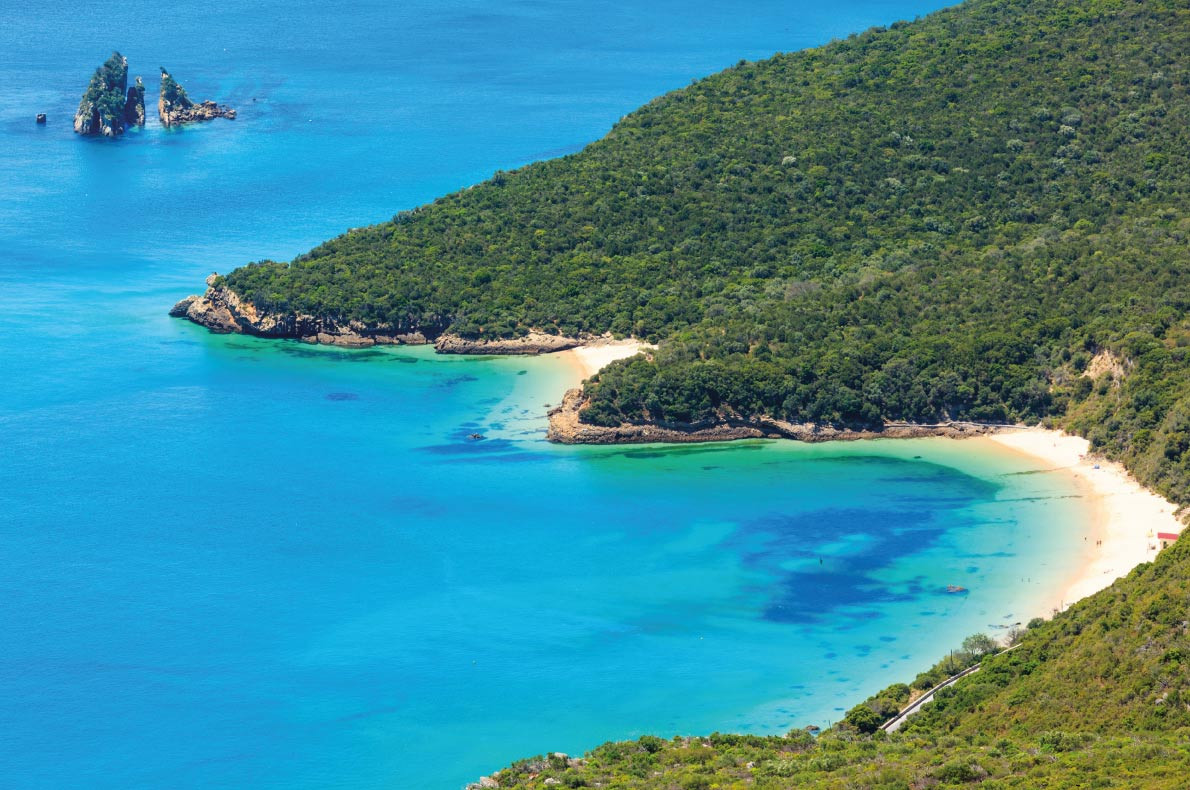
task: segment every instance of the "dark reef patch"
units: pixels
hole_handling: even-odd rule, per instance
[[[435,388],[442,389],[452,389],[464,384],[478,381],[477,377],[465,374],[446,378],[438,379],[431,385]]]
[[[874,576],[898,557],[920,551],[932,544],[946,531],[927,514],[914,510],[892,510],[830,509],[788,516],[773,516],[743,524],[726,543],[740,554],[746,567],[761,570],[776,580],[762,615],[769,621],[789,623],[815,623],[831,617],[844,628],[847,621],[865,621],[881,616],[872,606],[918,599],[925,593],[915,579],[905,590],[895,590]],[[819,545],[838,540],[839,536],[852,536],[856,539],[847,555],[827,554]],[[825,554],[831,559],[829,565],[818,563]]]

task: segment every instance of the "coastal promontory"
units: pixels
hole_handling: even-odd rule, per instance
[[[311,343],[359,348],[387,344],[422,345],[437,337],[443,328],[438,324],[411,321],[376,324],[353,319],[341,320],[331,315],[320,315],[259,308],[227,287],[224,278],[213,272],[206,280],[207,288],[203,294],[190,296],[177,302],[170,311],[170,316],[186,318],[219,334],[239,333],[269,338],[289,338]]]
[[[507,172],[371,227],[355,228],[288,262],[261,262],[226,273],[225,287],[258,309],[278,314],[335,316],[337,324],[431,323],[447,332],[492,346],[536,330],[566,338],[609,333],[657,343],[656,353],[615,363],[584,384],[579,423],[620,432],[682,425],[683,437],[703,426],[756,418],[861,431],[897,423],[1050,423],[1079,433],[1172,499],[1190,498],[1190,296],[1186,274],[1186,199],[1190,191],[1190,80],[1178,52],[1190,51],[1184,3],[973,0],[910,23],[894,24],[813,49],[738,65],[650,102],[576,154]],[[1090,361],[1106,353],[1120,363],[1100,371]]]
[[[503,354],[534,355],[571,349],[595,337],[590,335],[573,337],[533,330],[512,338],[469,337],[446,331],[449,324],[440,317],[430,316],[425,319],[410,317],[381,322],[372,322],[355,319],[342,319],[330,313],[319,314],[260,308],[228,287],[224,277],[214,273],[206,279],[207,289],[202,295],[191,295],[177,302],[170,311],[170,316],[185,318],[218,334],[246,334],[260,337],[296,339],[306,343],[361,348],[377,345],[422,345],[433,343],[437,352],[445,354]]]

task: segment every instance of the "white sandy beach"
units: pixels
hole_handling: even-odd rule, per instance
[[[614,361],[634,356],[641,351],[655,347],[640,340],[630,338],[621,340],[615,340],[610,338],[597,339],[576,348],[559,352],[559,356],[573,368],[578,377],[572,386],[578,386],[581,381],[593,375],[607,365]]]
[[[970,440],[974,442],[988,442],[1028,456],[1050,468],[1069,472],[1081,486],[1091,505],[1093,522],[1088,528],[1094,551],[1078,577],[1065,591],[1054,606],[1063,608],[1106,587],[1141,563],[1153,560],[1160,549],[1158,532],[1181,533],[1183,525],[1175,515],[1176,506],[1142,486],[1120,464],[1089,455],[1089,442],[1083,438],[1041,428],[1021,428]]]

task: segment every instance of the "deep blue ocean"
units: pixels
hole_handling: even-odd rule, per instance
[[[1067,479],[1033,472],[1027,461],[942,440],[808,446],[774,441],[691,447],[561,448],[544,442],[544,412],[571,380],[561,360],[438,358],[425,348],[347,351],[211,334],[165,314],[209,274],[262,258],[289,259],[325,239],[532,160],[575,152],[647,99],[727,66],[928,12],[940,2],[603,3],[556,0],[319,3],[246,0],[234,4],[5,0],[0,42],[0,786],[18,788],[456,788],[517,758],[554,750],[577,753],[610,738],[730,731],[773,733],[832,720],[872,691],[912,676],[967,636],[1039,615],[1073,573],[1083,505]],[[70,120],[92,70],[118,47],[149,86],[149,126],[116,142],[76,138]],[[194,96],[236,106],[240,118],[166,132],[156,123],[157,66],[165,66]]]

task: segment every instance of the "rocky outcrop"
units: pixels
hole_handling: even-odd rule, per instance
[[[217,273],[206,278],[208,287],[205,294],[189,296],[176,303],[170,311],[171,316],[184,318],[206,327],[216,333],[240,333],[272,338],[294,338],[308,343],[358,348],[389,344],[424,345],[441,330],[436,327],[425,328],[413,325],[367,324],[357,321],[340,322],[328,317],[289,313],[277,313],[261,310],[225,286]]]
[[[80,135],[95,136],[101,135],[112,138],[117,137],[123,133],[125,126],[125,109],[128,66],[127,59],[115,51],[106,62],[97,68],[81,100],[74,119],[74,131]]]
[[[145,88],[142,79],[138,76],[134,85],[128,88],[123,116],[126,126],[144,127],[146,118],[144,100]]]
[[[766,417],[746,419],[724,419],[715,423],[692,425],[662,423],[630,424],[608,427],[589,425],[581,422],[580,413],[587,402],[581,389],[571,389],[565,394],[562,404],[549,412],[548,440],[564,444],[620,444],[661,442],[683,443],[765,438],[787,438],[810,442],[878,438],[908,438],[930,436],[967,437],[995,432],[999,426],[962,422],[952,422],[930,425],[903,423],[888,423],[878,429],[855,429],[809,424],[797,424]]]
[[[569,349],[582,344],[584,339],[547,334],[535,331],[516,339],[469,339],[456,335],[442,333],[446,325],[424,325],[411,321],[402,325],[366,323],[354,320],[342,322],[329,317],[296,313],[275,313],[259,309],[226,286],[216,273],[207,277],[208,288],[204,294],[188,296],[175,304],[170,311],[171,316],[185,318],[218,333],[240,333],[272,338],[292,338],[308,343],[363,349],[374,345],[423,345],[433,341],[437,352],[447,354],[494,354],[533,355]]]
[[[527,772],[530,781],[537,778],[540,774],[550,769],[559,770],[564,770],[568,768],[579,768],[585,765],[587,761],[583,758],[574,758],[560,752],[554,752],[545,757],[538,756],[521,762],[520,767]],[[482,776],[478,781],[467,784],[463,790],[487,790],[501,787],[502,771],[497,771],[488,776]],[[556,786],[561,785],[562,781],[553,777],[547,777],[541,783],[545,786]]]
[[[146,121],[145,102],[145,87],[141,78],[137,77],[134,86],[128,87],[128,61],[116,51],[108,60],[96,70],[81,101],[74,120],[74,131],[79,134],[118,137],[130,126],[144,127]],[[234,119],[237,113],[234,109],[218,105],[214,101],[192,102],[185,90],[162,68],[162,82],[158,108],[161,123],[166,127],[221,117]]]
[[[187,123],[210,120],[221,117],[231,119],[236,118],[236,110],[219,105],[212,101],[193,102],[179,83],[178,84],[166,70],[161,68],[161,85],[158,104],[159,119],[164,127],[169,127]]]
[[[567,350],[583,344],[584,339],[532,331],[526,336],[510,339],[470,339],[451,334],[442,334],[435,342],[436,352],[447,354],[498,354],[531,355]]]
[[[1105,375],[1109,376],[1114,386],[1118,387],[1126,376],[1131,363],[1117,356],[1109,350],[1104,349],[1100,351],[1092,358],[1083,372],[1082,376],[1093,380],[1097,380]]]

